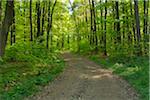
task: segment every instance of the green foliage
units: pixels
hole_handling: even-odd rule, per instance
[[[124,56],[120,57],[112,57],[104,59],[105,58],[101,58],[97,56],[91,56],[90,59],[101,65],[104,68],[111,69],[114,73],[122,77],[128,81],[138,92],[140,95],[141,100],[149,100],[149,75],[148,77],[149,73],[149,64],[148,57],[136,57],[138,56],[130,57],[122,57]]]
[[[1,62],[5,62],[7,62],[2,65],[1,63],[0,66],[0,96],[1,100],[22,100],[24,96],[25,97],[28,96],[39,90],[39,86],[48,84],[51,81],[61,72],[62,72],[64,67],[64,63],[62,59],[59,57],[59,53],[53,52],[53,53],[48,51],[48,50],[37,44],[33,44],[21,42],[19,43],[17,43],[12,46],[7,48],[5,58],[4,56],[4,61],[1,58]]]
[[[4,60],[0,57],[0,64],[4,64]]]

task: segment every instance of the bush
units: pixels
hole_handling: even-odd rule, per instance
[[[49,82],[53,80],[63,69],[64,67],[64,63],[62,59],[59,56],[58,52],[51,52],[48,50],[42,45],[41,44],[20,42],[21,43],[17,43],[9,47],[7,47],[6,52],[6,53],[3,59],[1,58],[0,57],[0,96],[1,100],[21,100],[24,98],[22,97],[28,96],[32,94],[37,91],[38,91],[38,87],[41,85],[45,85]],[[2,62],[3,64],[6,60],[6,63],[3,65],[1,65]],[[1,77],[2,74],[3,77]]]

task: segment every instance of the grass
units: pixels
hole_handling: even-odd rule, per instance
[[[25,97],[30,95],[39,90],[39,86],[48,84],[51,81],[62,71],[64,66],[64,62],[62,61],[58,63],[54,63],[51,67],[46,67],[38,69],[38,70],[33,67],[33,65],[27,62],[22,62],[8,63],[1,65],[0,66],[0,77],[1,75],[0,84],[0,100],[21,100]],[[43,70],[41,71],[39,73],[39,70]]]
[[[149,58],[147,57],[116,57],[102,58],[98,56],[90,56],[91,61],[92,60],[103,67],[104,68],[112,70],[113,72],[114,73],[122,77],[130,83],[128,84],[131,84],[137,91],[140,95],[140,99],[143,100],[149,100]]]
[[[46,85],[50,82],[57,76],[59,75],[59,73],[63,71],[65,65],[63,59],[60,58],[59,53],[55,52],[50,52],[46,49],[41,46],[42,47],[38,47],[38,45],[33,45],[32,48],[29,44],[25,44],[21,43],[22,44],[16,44],[7,49],[6,52],[5,57],[1,58],[0,59],[0,100],[22,100],[26,97],[33,94],[38,91],[39,91],[41,86],[45,86]]]

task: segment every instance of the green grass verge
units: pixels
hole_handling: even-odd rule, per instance
[[[131,84],[137,91],[140,95],[140,99],[143,100],[149,100],[149,58],[147,57],[117,57],[103,58],[96,56],[90,56],[91,61],[92,60],[103,67],[104,68],[110,69],[111,70],[116,74],[122,77],[130,83],[128,84]]]
[[[39,91],[40,87],[46,85],[56,77],[59,73],[63,71],[65,65],[63,59],[61,58],[60,57],[58,52],[51,52],[47,49],[43,48],[43,46],[40,46],[36,44],[32,44],[32,47],[30,43],[26,43],[22,42],[24,43],[19,43],[11,46],[7,48],[5,56],[6,57],[0,58],[0,100],[22,100],[26,97],[33,94],[38,91]]]
[[[35,92],[39,91],[39,86],[42,86],[47,84],[55,78],[59,73],[63,71],[64,66],[64,62],[62,61],[58,62],[60,63],[54,63],[50,66],[48,67],[38,68],[38,70],[34,68],[32,64],[27,62],[22,62],[8,63],[1,65],[0,66],[0,100],[22,100],[23,98],[28,96],[34,93]]]

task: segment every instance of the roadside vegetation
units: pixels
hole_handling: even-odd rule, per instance
[[[30,44],[25,43],[21,42],[23,43],[16,44],[12,46],[7,48],[5,57],[4,58],[0,60],[0,99],[3,100],[22,100],[23,98],[28,96],[38,91],[39,91],[40,87],[46,85],[56,77],[59,73],[63,71],[64,66],[64,62],[62,58],[60,58],[60,54],[57,52],[50,52],[46,49],[41,46],[34,44],[31,49],[31,47]]]
[[[88,57],[93,61],[102,66],[102,68],[105,68],[113,71],[113,73],[120,76],[124,79],[128,81],[131,85],[132,86],[136,89],[140,96],[141,100],[148,100],[149,98],[149,75],[148,77],[149,71],[149,60],[148,56],[138,57],[135,56],[131,57],[124,57],[122,56],[118,58],[119,57],[109,57],[105,58],[98,56],[95,55]]]

